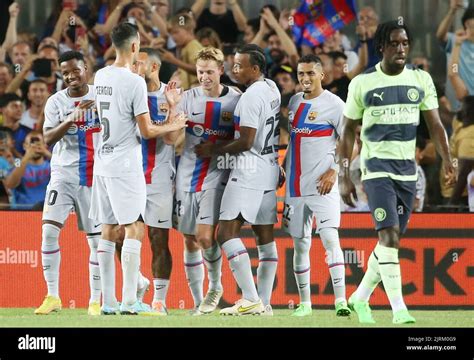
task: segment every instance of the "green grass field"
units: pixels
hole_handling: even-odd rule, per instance
[[[311,317],[300,318],[290,317],[292,310],[274,310],[274,317],[249,316],[239,317],[227,317],[219,316],[217,312],[208,316],[193,317],[189,316],[187,310],[171,310],[168,317],[128,316],[105,316],[95,317],[87,316],[87,309],[69,309],[63,310],[59,313],[46,316],[38,316],[33,314],[33,308],[1,308],[0,313],[0,327],[23,327],[27,328],[36,327],[375,327],[393,327],[391,311],[385,310],[374,310],[373,315],[377,325],[359,325],[356,315],[346,318],[337,318],[333,310],[314,310]],[[471,327],[474,322],[474,311],[459,310],[455,311],[440,311],[414,310],[410,312],[418,321],[413,325],[406,325],[403,327]]]

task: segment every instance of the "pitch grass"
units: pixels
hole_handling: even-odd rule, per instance
[[[97,317],[87,316],[87,309],[65,309],[60,312],[45,316],[33,315],[34,308],[1,308],[0,313],[0,327],[18,327],[22,328],[43,327],[155,327],[287,327],[395,327],[392,323],[392,312],[387,310],[373,310],[373,316],[377,323],[373,325],[359,325],[356,314],[346,318],[337,318],[333,310],[314,310],[311,317],[296,318],[291,316],[292,310],[274,310],[274,317],[253,316],[233,317],[221,316],[216,312],[210,315],[195,317],[189,316],[187,310],[171,310],[169,316],[165,317],[133,316],[101,316]],[[417,320],[417,324],[403,325],[405,327],[471,327],[474,322],[474,311],[467,310],[449,311],[440,311],[414,310],[410,312]]]

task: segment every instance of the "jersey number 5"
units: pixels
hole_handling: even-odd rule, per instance
[[[101,124],[103,129],[103,139],[104,143],[110,136],[110,127],[108,118],[104,117],[103,112],[104,110],[108,110],[110,107],[110,102],[100,102],[99,104],[99,108]]]

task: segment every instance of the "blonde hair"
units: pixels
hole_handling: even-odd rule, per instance
[[[219,67],[223,65],[224,63],[224,57],[223,52],[219,49],[212,47],[205,47],[198,52],[195,59],[196,61],[200,60],[207,61],[211,60],[216,62]]]

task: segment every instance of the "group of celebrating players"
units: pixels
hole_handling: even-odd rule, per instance
[[[238,82],[247,88],[244,93],[220,83],[224,60],[223,52],[211,47],[201,49],[195,61],[200,86],[181,93],[174,83],[164,84],[159,80],[160,54],[152,48],[140,49],[140,40],[136,26],[123,22],[114,28],[111,37],[117,52],[116,63],[96,72],[93,86],[87,84],[86,67],[82,54],[73,51],[63,54],[58,62],[67,88],[49,97],[45,111],[44,137],[47,143],[54,146],[51,173],[43,214],[42,237],[42,263],[48,294],[35,314],[47,314],[62,309],[58,289],[60,259],[59,232],[71,210],[76,209],[79,230],[86,232],[90,250],[89,268],[91,293],[88,314],[93,315],[132,314],[167,315],[166,299],[172,263],[168,242],[169,230],[173,225],[173,216],[177,217],[177,228],[183,235],[185,272],[194,302],[190,315],[209,314],[216,310],[224,290],[221,281],[222,253],[227,257],[234,278],[242,292],[242,298],[230,307],[219,310],[222,315],[272,314],[271,297],[278,259],[272,228],[277,221],[276,189],[287,179],[283,225],[294,241],[294,272],[301,301],[292,315],[307,316],[312,313],[310,287],[310,251],[313,217],[326,253],[326,261],[332,280],[337,316],[349,316],[354,309],[362,322],[373,322],[367,302],[357,298],[346,300],[344,255],[339,242],[340,204],[336,142],[344,132],[344,101],[321,87],[323,75],[321,60],[315,55],[305,55],[298,61],[297,76],[303,91],[293,96],[289,102],[290,142],[283,166],[278,163],[280,94],[275,82],[264,77],[265,55],[257,45],[245,45],[237,50],[233,72]],[[140,272],[140,256],[146,223],[151,244],[154,295],[151,307],[143,303],[143,296],[150,283]],[[248,222],[256,236],[259,262],[256,287],[247,251],[240,237],[240,229]],[[115,252],[119,252],[123,275],[122,299],[118,303],[115,293]],[[408,313],[402,299],[398,299],[396,323],[409,323],[415,321]],[[184,148],[176,170],[175,144],[184,131]],[[203,295],[204,263],[207,270],[209,283],[207,295]],[[403,26],[391,30],[389,37],[405,33]],[[379,245],[375,248],[381,253],[392,248]],[[352,82],[349,96],[360,82]],[[377,284],[384,279],[384,272],[380,270]],[[386,205],[386,217],[395,221]],[[346,112],[354,114],[354,102]],[[411,211],[407,201],[407,214]]]

